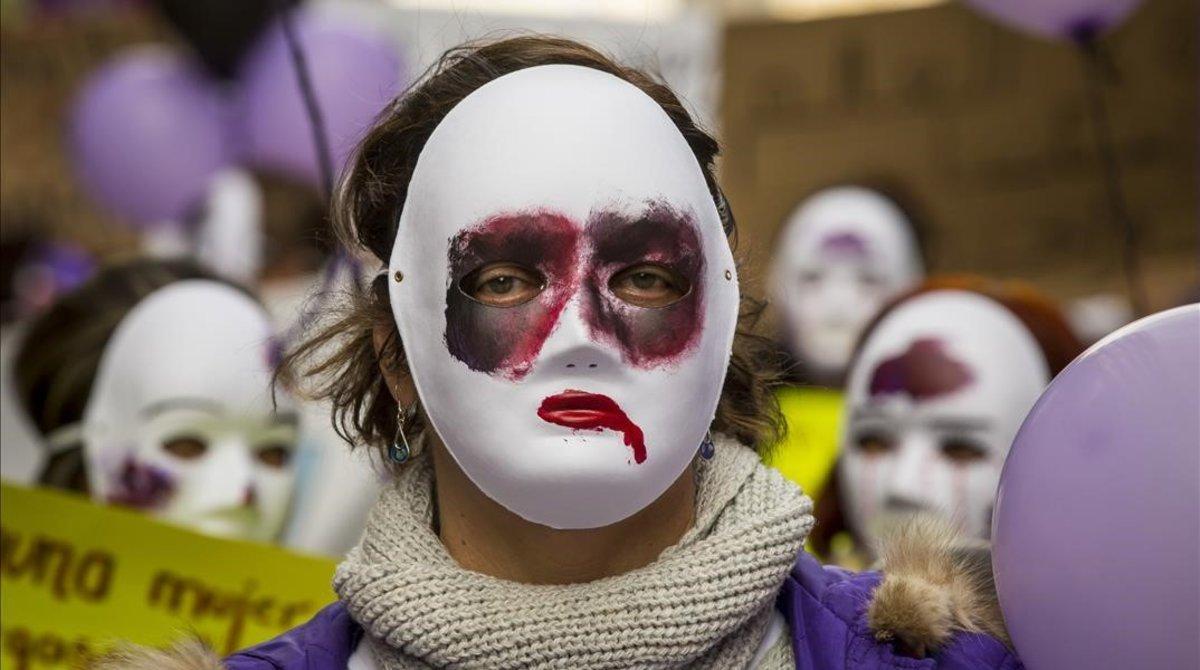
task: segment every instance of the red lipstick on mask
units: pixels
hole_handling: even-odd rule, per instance
[[[607,396],[576,390],[567,390],[559,394],[545,398],[537,411],[538,416],[547,422],[578,430],[601,430],[606,429],[618,431],[623,434],[624,444],[632,448],[634,461],[639,464],[646,460],[646,452],[643,431],[627,417],[616,402]]]

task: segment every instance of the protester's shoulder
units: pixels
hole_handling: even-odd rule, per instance
[[[806,553],[800,556],[792,572],[782,607],[803,630],[793,630],[793,635],[807,637],[806,644],[817,657],[814,666],[821,667],[821,657],[829,659],[832,667],[875,668],[915,668],[1016,670],[1022,665],[1011,651],[992,582],[987,550],[954,543],[936,525],[911,527],[904,538],[894,538],[883,553],[883,568],[877,572],[855,572],[822,565]]]
[[[340,603],[335,603],[324,608],[307,622],[272,639],[222,659],[199,639],[185,639],[166,649],[161,649],[131,644],[121,645],[88,665],[88,670],[344,670],[362,637],[361,628],[353,621]]]
[[[323,609],[307,622],[272,639],[234,654],[224,659],[223,670],[307,670],[311,668],[338,670],[345,668],[361,638],[362,632],[340,603],[335,603]]]

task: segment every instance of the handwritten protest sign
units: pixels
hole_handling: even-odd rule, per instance
[[[27,488],[5,483],[0,486],[0,637],[2,670],[37,670],[74,667],[118,640],[161,645],[194,633],[223,654],[269,638],[304,621],[335,598],[330,585],[335,562],[297,554],[272,546],[206,537],[127,510],[96,505],[82,497],[58,491]]]

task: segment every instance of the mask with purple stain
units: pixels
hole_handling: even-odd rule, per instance
[[[138,462],[130,456],[125,461],[117,475],[113,491],[108,498],[109,503],[142,510],[148,510],[160,508],[165,505],[175,489],[175,482],[171,474],[160,468]]]
[[[903,394],[918,402],[946,395],[965,388],[972,382],[972,375],[967,366],[947,354],[945,344],[936,338],[921,338],[912,342],[904,352],[897,356],[886,359],[879,364],[872,373],[868,393],[873,397],[884,395]]]
[[[870,256],[868,243],[864,238],[852,232],[846,231],[828,233],[821,241],[820,246],[822,254],[832,257],[851,259],[866,259]]]

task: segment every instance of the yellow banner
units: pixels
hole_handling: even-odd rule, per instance
[[[6,483],[0,485],[0,620],[3,670],[34,670],[75,667],[118,639],[159,646],[195,633],[223,654],[262,641],[303,622],[335,597],[330,586],[335,562],[296,554],[276,547],[208,537],[155,521],[132,511],[96,505],[81,497],[59,491],[27,488]]]

